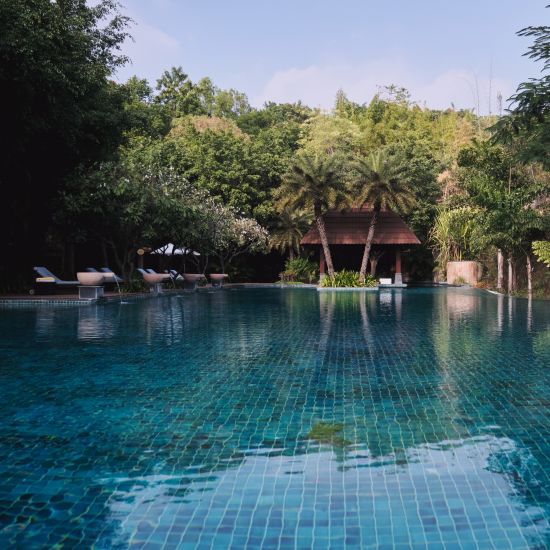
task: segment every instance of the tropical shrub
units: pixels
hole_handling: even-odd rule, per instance
[[[533,251],[539,261],[545,264],[550,268],[550,241],[536,241],[532,243]]]
[[[284,274],[286,277],[296,281],[311,283],[317,278],[318,271],[317,264],[305,258],[297,257],[299,258],[289,259],[285,264],[285,269]]]
[[[436,270],[443,274],[446,270],[447,263],[453,261],[472,260],[476,259],[476,240],[479,229],[478,225],[479,209],[468,206],[462,206],[451,209],[440,208],[429,236],[436,263]]]
[[[335,273],[333,277],[325,276],[322,280],[320,286],[325,288],[332,287],[338,288],[347,287],[377,287],[377,282],[375,278],[369,275],[365,275],[364,282],[362,281],[358,272],[347,270],[343,270]]]

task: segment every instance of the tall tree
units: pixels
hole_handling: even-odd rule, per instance
[[[399,177],[399,164],[395,157],[387,155],[382,149],[358,161],[355,166],[356,174],[354,185],[357,192],[356,203],[361,206],[368,206],[372,208],[372,213],[366,238],[360,270],[361,281],[365,279],[371,249],[376,227],[380,213],[382,209],[390,209],[400,213],[406,212],[416,203],[414,194],[409,185]]]
[[[194,84],[181,67],[173,67],[169,70],[165,70],[157,82],[156,88],[158,92],[155,99],[160,105],[165,105],[173,117],[189,114],[205,114],[204,110],[201,105]]]
[[[550,166],[550,76],[548,72],[550,68],[550,26],[530,26],[520,30],[517,34],[523,37],[534,37],[534,41],[524,55],[543,64],[541,71],[543,75],[520,84],[515,94],[510,98],[512,107],[508,114],[500,119],[494,127],[496,140],[509,144],[513,144],[519,158],[524,161],[535,161],[543,163],[548,170]]]
[[[9,266],[9,270],[0,269],[0,285],[15,274],[30,273],[31,261],[40,261],[51,218],[53,201],[65,177],[79,163],[104,157],[114,151],[122,138],[122,97],[116,85],[108,80],[109,74],[127,60],[117,52],[127,34],[125,29],[128,19],[119,14],[115,0],[101,0],[93,6],[82,0],[11,0],[0,2],[0,83],[3,97],[0,108],[2,124],[1,141],[3,160],[0,181],[2,196],[0,216],[0,231],[5,245],[3,266]]]
[[[325,227],[324,214],[330,209],[342,204],[346,196],[346,189],[336,157],[331,156],[307,154],[303,153],[297,156],[294,164],[289,172],[285,176],[281,185],[276,194],[282,204],[297,209],[306,209],[312,211],[320,238],[329,276],[334,276],[334,269]]]

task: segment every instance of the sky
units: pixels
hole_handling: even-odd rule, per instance
[[[381,86],[392,84],[408,88],[414,101],[432,108],[475,108],[482,114],[499,113],[497,94],[501,93],[505,104],[520,82],[539,75],[541,66],[523,56],[532,39],[515,36],[524,26],[550,24],[550,8],[545,11],[546,0],[314,0],[122,0],[122,11],[134,20],[129,30],[134,39],[124,42],[123,51],[133,62],[117,72],[116,79],[123,82],[132,75],[145,76],[153,85],[165,69],[180,65],[193,81],[208,75],[219,88],[233,88],[246,93],[252,105],[259,108],[265,101],[290,102],[301,100],[312,107],[332,108],[337,89],[343,89],[349,98],[360,103],[369,102]]]

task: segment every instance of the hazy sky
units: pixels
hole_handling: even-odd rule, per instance
[[[237,89],[246,93],[253,105],[259,106],[268,100],[280,102],[301,100],[312,106],[331,108],[337,89],[342,88],[351,99],[360,102],[369,101],[380,85],[394,84],[408,88],[415,100],[435,108],[455,107],[468,108],[479,106],[482,113],[497,111],[497,91],[508,99],[520,82],[539,75],[540,66],[522,56],[531,41],[514,34],[524,26],[550,23],[550,9],[543,8],[549,0],[342,0],[338,1],[310,0],[122,0],[124,12],[135,20],[130,32],[135,42],[128,41],[123,48],[133,63],[118,72],[117,79],[125,80],[134,73],[155,83],[164,69],[180,65],[193,81],[207,75],[220,87]]]

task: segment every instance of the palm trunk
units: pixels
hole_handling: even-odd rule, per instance
[[[527,253],[526,257],[527,279],[527,292],[529,297],[533,296],[532,295],[532,273],[533,269],[532,264],[531,257],[530,253]]]
[[[501,249],[498,249],[497,254],[497,290],[502,291],[504,288],[504,257]]]
[[[378,261],[377,259],[373,258],[371,260],[370,273],[371,277],[375,277],[376,273],[376,269]]]
[[[325,258],[326,264],[327,269],[329,277],[334,277],[334,271],[333,264],[328,241],[326,234],[325,224],[323,216],[318,212],[316,212],[316,221],[319,234]]]
[[[370,221],[361,264],[360,273],[359,273],[361,282],[365,280],[370,253],[371,248],[376,226],[378,215],[379,210],[375,207]]]
[[[134,248],[126,252],[124,256],[123,265],[123,277],[125,281],[130,281],[132,277],[134,270],[134,253],[135,255]]]
[[[370,275],[375,278],[377,265],[379,261],[383,254],[383,251],[378,251],[370,255]]]

